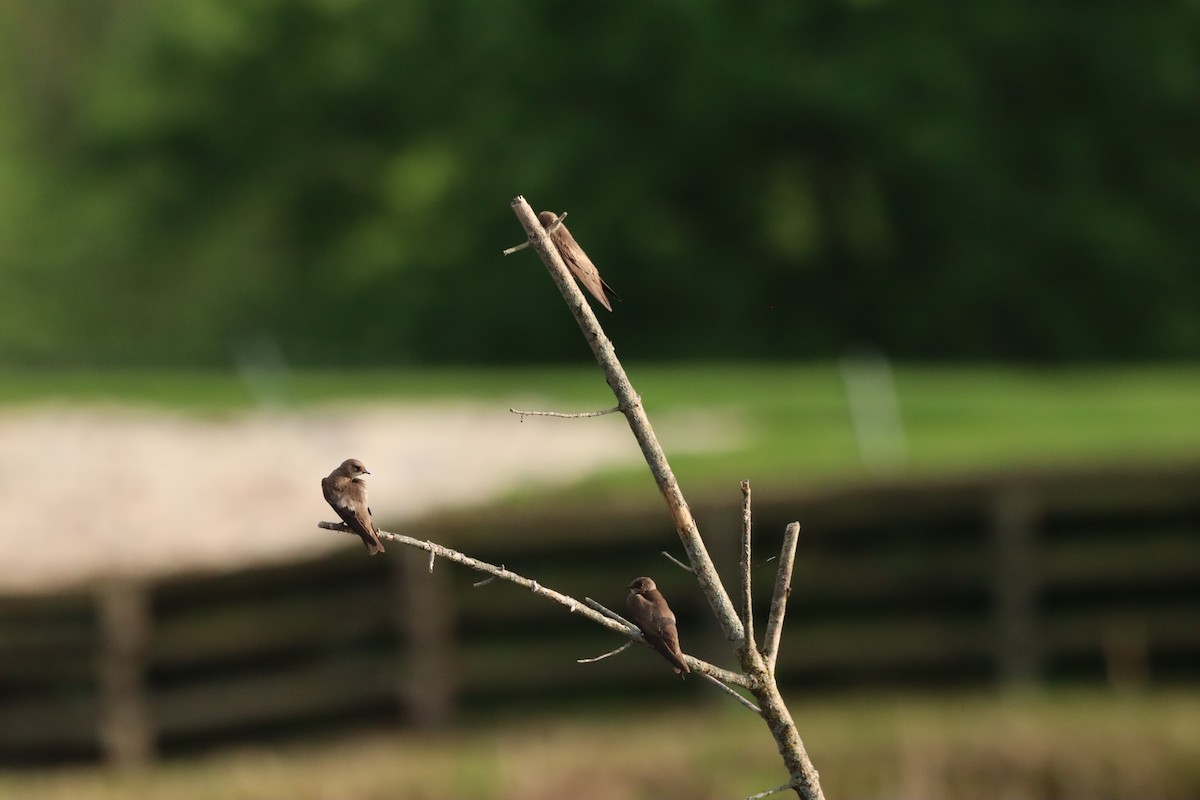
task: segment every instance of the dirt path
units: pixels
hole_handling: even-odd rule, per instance
[[[88,407],[7,409],[0,419],[0,592],[25,592],[61,587],[101,577],[215,569],[286,560],[335,548],[361,546],[357,540],[317,529],[316,521],[334,518],[321,496],[318,480],[346,457],[361,458],[372,472],[368,483],[375,516],[393,525],[434,510],[488,501],[526,483],[567,484],[595,471],[637,463],[641,456],[619,415],[590,420],[520,419],[500,408],[441,404],[436,406],[388,405],[313,408],[302,411],[260,411],[209,419],[157,411]],[[665,420],[658,433],[692,448],[722,445],[698,433],[716,428],[695,420]]]

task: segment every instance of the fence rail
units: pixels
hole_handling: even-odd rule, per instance
[[[133,764],[199,742],[222,741],[364,721],[439,727],[459,717],[646,693],[711,698],[696,682],[675,682],[654,655],[637,649],[589,666],[575,661],[615,647],[615,637],[501,582],[473,589],[478,576],[441,563],[430,576],[423,555],[390,549],[385,558],[367,559],[349,545],[339,554],[291,565],[219,575],[107,583],[86,591],[42,597],[0,597],[0,760],[98,758]],[[773,501],[756,492],[756,618],[765,620],[776,550],[786,522],[799,518],[805,529],[778,669],[788,693],[862,685],[1017,685],[1040,681],[1107,681],[1116,685],[1200,679],[1200,464],[1167,467],[885,482],[808,492]],[[666,516],[657,509],[586,511],[580,514],[435,523],[421,535],[451,542],[575,596],[589,595],[620,608],[626,583],[637,574],[653,573],[678,614],[685,649],[717,663],[731,664],[722,641],[689,577],[657,554],[676,544]],[[733,579],[741,499],[731,490],[728,505],[695,508],[722,574]]]

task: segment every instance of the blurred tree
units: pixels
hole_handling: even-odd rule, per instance
[[[866,342],[903,357],[1038,359],[1166,358],[1200,356],[1200,225],[1200,163],[1193,140],[1200,127],[1200,21],[1187,3],[1093,5],[1085,12],[1033,3],[763,2],[751,8],[708,0],[647,5],[346,0],[192,0],[178,5],[126,0],[0,2],[0,359],[16,363],[223,363],[248,342],[273,341],[293,363],[344,365],[349,351],[364,363],[575,359],[579,347],[536,262],[498,254],[519,235],[506,204],[518,192],[555,211],[572,211],[572,230],[623,298],[610,327],[627,357],[820,357]]]

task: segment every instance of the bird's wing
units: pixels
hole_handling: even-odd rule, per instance
[[[644,634],[652,636],[662,636],[664,632],[664,621],[674,627],[674,619],[665,618],[658,611],[654,604],[643,596],[639,594],[630,596],[629,607],[633,620]]]
[[[326,478],[322,483],[323,492],[328,503],[348,526],[361,535],[369,535],[375,531],[369,508],[364,504],[356,501],[351,492],[336,492]]]
[[[593,262],[579,246],[564,224],[552,235],[552,239],[559,237],[559,251],[569,269],[580,283],[608,310],[612,311],[611,305],[606,296],[604,291],[607,285],[603,280]]]

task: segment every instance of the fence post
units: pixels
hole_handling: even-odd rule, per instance
[[[141,583],[119,581],[105,584],[98,591],[96,600],[99,625],[98,670],[99,696],[99,738],[105,758],[116,766],[134,766],[144,764],[154,756],[155,737],[146,687],[146,651],[151,625],[150,597],[148,589]]]
[[[405,548],[392,557],[392,581],[396,631],[399,643],[398,696],[407,721],[418,727],[429,728],[445,727],[453,717],[458,691],[458,677],[454,667],[454,610],[447,564],[429,571],[430,559],[426,554]]]
[[[994,587],[997,674],[1001,685],[1007,688],[1027,687],[1037,680],[1041,671],[1041,656],[1037,626],[1037,593],[1039,585],[1037,557],[1037,530],[1042,518],[1042,507],[1030,488],[1017,486],[1000,488],[992,497],[989,513],[995,558]]]

